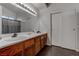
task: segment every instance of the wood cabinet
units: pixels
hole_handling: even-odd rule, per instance
[[[46,45],[47,39],[47,33],[45,34],[43,34],[32,38],[27,40],[27,38],[25,41],[12,45],[9,46],[4,48],[0,49],[0,56],[30,56],[37,55],[37,52],[38,54],[40,50]]]

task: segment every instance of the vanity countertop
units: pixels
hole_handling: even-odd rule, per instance
[[[12,36],[8,37],[10,36],[4,38],[0,40],[0,49],[14,44],[27,40],[28,40],[35,37],[45,34],[46,34],[46,32],[40,33],[28,33],[24,32],[26,33],[18,33],[18,36],[16,37],[10,37]]]

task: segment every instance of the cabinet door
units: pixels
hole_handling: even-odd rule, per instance
[[[26,56],[30,56],[34,55],[34,39],[31,39],[24,42],[24,55]]]
[[[41,49],[46,45],[47,41],[47,34],[43,35],[41,37]]]
[[[44,37],[45,41],[45,46],[47,43],[47,38],[48,40],[47,33]]]
[[[44,36],[41,36],[41,50],[44,46]]]
[[[15,55],[19,54],[17,55],[22,55],[23,48],[23,44],[21,42],[20,44],[16,44],[8,47],[6,47],[2,49],[0,49],[0,56],[11,56]]]
[[[24,50],[24,56],[34,56],[34,45],[29,47],[25,49]]]
[[[29,39],[31,40],[26,40],[24,43],[24,48],[27,49],[29,47],[34,45],[34,39]]]
[[[41,42],[40,37],[36,37],[35,40],[35,55],[40,51],[41,47],[40,40]]]

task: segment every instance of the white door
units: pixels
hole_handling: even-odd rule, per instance
[[[52,17],[52,45],[61,46],[62,44],[62,15],[60,14],[53,14]]]
[[[72,10],[68,11],[66,11],[62,13],[52,15],[52,44],[58,46],[60,46],[66,48],[72,49],[76,49],[76,31],[77,33],[76,28],[76,20],[75,11],[74,10],[70,11]]]

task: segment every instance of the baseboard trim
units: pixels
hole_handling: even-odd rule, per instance
[[[53,46],[50,44],[45,44],[48,46]]]
[[[60,46],[52,45],[53,46],[58,47],[64,49],[73,51],[78,52],[76,50],[65,48]],[[79,50],[78,51],[79,53]]]
[[[79,49],[76,49],[76,52],[79,52]]]

